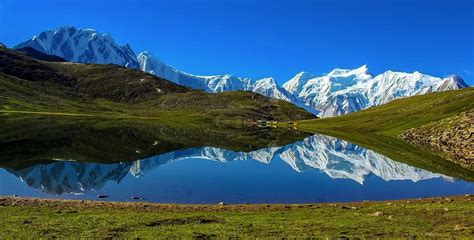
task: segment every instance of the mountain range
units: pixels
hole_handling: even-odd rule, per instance
[[[107,164],[70,161],[58,161],[47,164],[40,164],[22,169],[8,169],[8,171],[17,176],[33,188],[40,189],[49,194],[57,194],[70,193],[79,194],[87,192],[93,189],[98,190],[109,181],[119,182],[128,174],[137,177],[144,175],[161,166],[188,159],[201,159],[225,163],[235,161],[257,161],[265,164],[269,164],[274,161],[282,161],[286,163],[296,172],[302,172],[316,169],[326,174],[332,179],[350,179],[363,185],[366,177],[372,174],[386,181],[397,180],[409,180],[415,182],[423,180],[442,177],[452,181],[453,179],[440,174],[434,173],[394,161],[382,155],[354,144],[328,136],[318,134],[288,145],[277,147],[269,147],[249,152],[241,152],[212,147],[192,148],[173,151],[133,162],[123,162]]]
[[[184,86],[203,90],[210,93],[241,90],[259,93],[268,97],[285,100],[321,117],[335,116],[357,111],[389,102],[395,99],[434,92],[452,90],[469,87],[459,76],[436,77],[416,72],[410,73],[389,71],[376,75],[371,74],[366,65],[360,67],[356,69],[341,69],[337,68],[325,75],[319,76],[306,72],[299,73],[280,87],[273,78],[252,79],[225,74],[223,75],[203,76],[187,73],[165,63],[146,51],[140,52],[137,56],[129,45],[119,46],[109,34],[101,34],[91,29],[77,29],[73,27],[59,27],[52,30],[45,31],[18,45],[14,48],[30,47],[47,54],[55,55],[73,62],[107,64],[111,63],[133,68],[138,68],[144,71]]]

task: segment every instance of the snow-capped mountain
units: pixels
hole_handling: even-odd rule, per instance
[[[324,76],[316,76],[303,72],[298,74],[283,85],[286,90],[309,106],[320,111],[320,116],[335,116],[357,111],[386,103],[399,98],[429,93],[463,88],[468,86],[462,79],[456,76],[452,76],[444,78],[440,78],[422,74],[418,72],[410,73],[387,71],[379,75],[374,76],[370,74],[366,65],[354,69],[335,69]]]
[[[313,135],[303,140],[285,146],[265,148],[250,152],[239,152],[213,147],[191,148],[174,151],[132,162],[107,164],[66,161],[60,161],[43,165],[41,164],[20,170],[8,170],[30,186],[50,194],[58,194],[69,193],[80,194],[92,190],[98,190],[109,181],[119,182],[128,174],[137,177],[143,176],[161,166],[188,159],[200,159],[225,163],[236,161],[257,161],[263,164],[269,164],[274,161],[282,161],[288,164],[294,171],[299,172],[317,170],[326,174],[333,179],[350,179],[360,184],[364,184],[366,177],[372,174],[386,181],[397,180],[409,180],[415,182],[422,180],[442,177],[446,178],[445,176],[429,172],[403,163],[397,162],[375,152],[345,141],[322,135]]]
[[[290,102],[312,113],[322,117],[340,115],[383,104],[399,98],[422,94],[463,88],[468,86],[461,78],[454,76],[443,78],[434,77],[417,72],[408,73],[388,71],[375,76],[370,73],[365,65],[356,69],[335,69],[326,75],[318,76],[305,72],[301,72],[280,87],[272,77],[255,80],[226,74],[222,75],[203,76],[187,73],[167,64],[145,50],[136,56],[129,45],[118,46],[109,34],[101,34],[91,29],[77,29],[73,27],[60,27],[39,34],[31,39],[16,46],[16,48],[31,47],[44,53],[58,56],[73,62],[106,64],[111,63],[139,69],[181,85],[213,93],[218,92],[242,90],[256,92],[271,98],[280,99]]]
[[[278,85],[274,79],[270,77],[261,79],[255,80],[249,78],[237,77],[229,74],[223,75],[204,76],[194,75],[178,70],[174,67],[166,64],[145,50],[137,56],[141,70],[176,83],[182,85],[212,93],[228,91],[235,91],[239,90],[246,91],[252,91],[271,98],[284,100],[290,102],[315,114],[318,114],[317,110],[308,107],[301,101],[288,92],[282,87]]]
[[[454,76],[443,78],[434,77],[417,72],[408,73],[388,71],[375,77],[369,72],[366,64],[356,69],[335,69],[323,76],[317,76],[307,72],[301,72],[280,87],[272,77],[255,80],[227,75],[199,76],[186,73],[164,63],[147,52],[141,52],[138,57],[140,65],[142,70],[185,86],[204,90],[208,92],[217,92],[241,90],[256,92],[268,97],[285,100],[305,109],[321,117],[335,116],[357,111],[387,103],[399,98],[435,92],[460,89],[468,86],[460,77]]]
[[[61,57],[72,62],[88,63],[111,64],[116,64],[133,68],[140,68],[135,54],[128,44],[121,46],[115,43],[114,39],[109,34],[103,34],[91,29],[77,29],[73,27],[59,27],[55,29],[42,32],[28,40],[14,47],[17,48],[31,47],[44,53]]]

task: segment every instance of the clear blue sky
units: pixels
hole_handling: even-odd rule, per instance
[[[94,28],[104,33],[109,32],[119,44],[130,43],[136,53],[147,49],[164,61],[182,70],[196,74],[219,74],[226,73],[255,78],[274,76],[280,84],[303,70],[317,74],[326,73],[335,68],[353,68],[367,63],[371,72],[379,73],[388,69],[411,72],[416,70],[438,76],[457,74],[463,77],[470,85],[474,85],[474,0],[375,0],[351,1],[347,0],[333,1],[257,1],[246,0],[220,1],[215,0],[163,1],[72,1],[0,0],[0,42],[12,46],[44,30],[64,25],[70,25],[82,28]]]

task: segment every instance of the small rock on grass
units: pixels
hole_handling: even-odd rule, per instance
[[[373,216],[378,216],[376,217],[381,216],[383,216],[383,212],[378,211],[372,214],[369,215]]]
[[[21,222],[24,224],[32,224],[32,221],[30,220],[25,220]]]
[[[460,231],[465,230],[468,228],[462,225],[455,225],[454,230],[456,231]]]
[[[353,206],[352,207],[348,206],[342,206],[341,209],[346,209],[357,210],[357,207]]]

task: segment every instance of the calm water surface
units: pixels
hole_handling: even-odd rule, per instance
[[[16,158],[29,159],[26,163],[18,165],[4,165],[0,170],[0,195],[17,195],[23,197],[63,198],[68,199],[97,199],[97,195],[106,195],[110,197],[100,200],[133,201],[132,197],[141,197],[146,201],[168,203],[215,203],[223,201],[227,203],[295,203],[399,199],[435,196],[474,194],[474,183],[431,172],[392,160],[375,152],[339,139],[322,135],[311,135],[281,146],[265,147],[250,151],[234,151],[216,147],[193,147],[182,145],[139,160],[107,163],[90,162],[59,159],[44,161],[44,154],[32,149],[31,143],[26,150],[13,151],[8,155],[0,155],[11,160]],[[79,158],[93,151],[92,156],[115,156],[102,148],[94,149],[93,144],[85,149],[81,148],[80,154],[70,154]],[[55,148],[57,144],[39,144],[35,142],[34,146]],[[59,150],[47,151],[50,158]],[[2,145],[7,146],[9,141],[4,140]],[[76,149],[78,144],[68,144]],[[111,142],[110,149],[116,151]],[[35,158],[43,159],[35,162]]]

